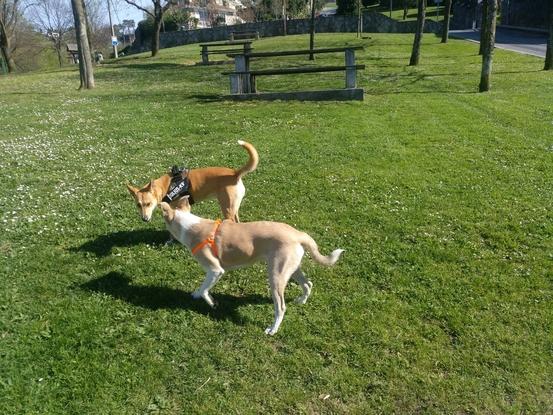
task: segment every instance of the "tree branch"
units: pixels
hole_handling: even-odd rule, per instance
[[[123,0],[127,3],[141,10],[146,13],[153,18],[155,18],[155,17],[150,11],[134,2],[133,0]]]

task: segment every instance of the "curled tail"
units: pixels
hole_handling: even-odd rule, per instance
[[[330,255],[326,256],[321,255],[319,251],[316,243],[311,236],[303,232],[299,242],[303,247],[310,252],[311,255],[314,260],[319,263],[326,266],[331,266],[335,264],[338,260],[340,256],[344,251],[343,249],[337,249],[333,251]]]
[[[258,154],[256,150],[253,145],[240,139],[237,143],[244,147],[249,154],[249,159],[247,163],[241,168],[236,170],[235,173],[239,178],[247,173],[251,172],[255,170],[258,164],[259,159]]]

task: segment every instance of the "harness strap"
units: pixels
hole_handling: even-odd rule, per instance
[[[196,245],[191,249],[191,254],[196,255],[204,246],[209,245],[215,257],[219,258],[218,251],[217,247],[215,243],[215,237],[220,226],[222,222],[220,219],[217,219],[214,224],[213,232],[205,239]]]

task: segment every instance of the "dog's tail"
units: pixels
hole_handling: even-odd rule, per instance
[[[249,154],[249,159],[247,163],[241,168],[236,170],[235,172],[238,177],[239,178],[247,173],[254,171],[257,167],[259,159],[258,153],[257,152],[253,145],[240,139],[237,143],[244,147]]]
[[[299,242],[305,249],[309,251],[313,259],[317,262],[323,265],[327,266],[331,266],[335,264],[338,260],[340,256],[344,251],[343,249],[337,249],[333,251],[330,255],[326,256],[321,255],[319,251],[316,243],[312,237],[303,232]]]

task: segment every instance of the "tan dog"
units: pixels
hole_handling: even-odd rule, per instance
[[[206,276],[200,288],[193,293],[194,298],[202,298],[213,308],[215,304],[209,292],[226,270],[240,267],[262,260],[267,261],[269,281],[274,304],[275,314],[273,325],[265,330],[266,334],[273,335],[277,332],[285,313],[284,289],[291,277],[302,287],[303,293],[296,301],[303,304],[308,300],[313,284],[304,275],[300,267],[305,248],[308,250],[315,261],[326,266],[334,265],[344,250],[336,249],[327,257],[320,254],[316,243],[308,234],[301,232],[286,224],[266,221],[262,222],[236,223],[229,221],[222,222],[203,219],[191,213],[187,197],[179,201],[176,211],[168,203],[162,202],[160,206],[168,229],[174,238],[191,250],[196,259],[205,270]]]
[[[188,175],[190,195],[194,201],[200,201],[211,196],[215,196],[219,202],[224,218],[239,222],[238,210],[245,193],[245,188],[241,179],[243,175],[256,169],[259,158],[256,149],[249,143],[242,141],[237,142],[246,149],[249,154],[249,159],[246,165],[236,170],[224,167],[209,167],[189,170]],[[159,178],[151,181],[140,189],[127,185],[129,191],[134,198],[143,220],[147,222],[151,220],[153,212],[156,207],[168,193],[171,183],[171,176],[167,174]]]

